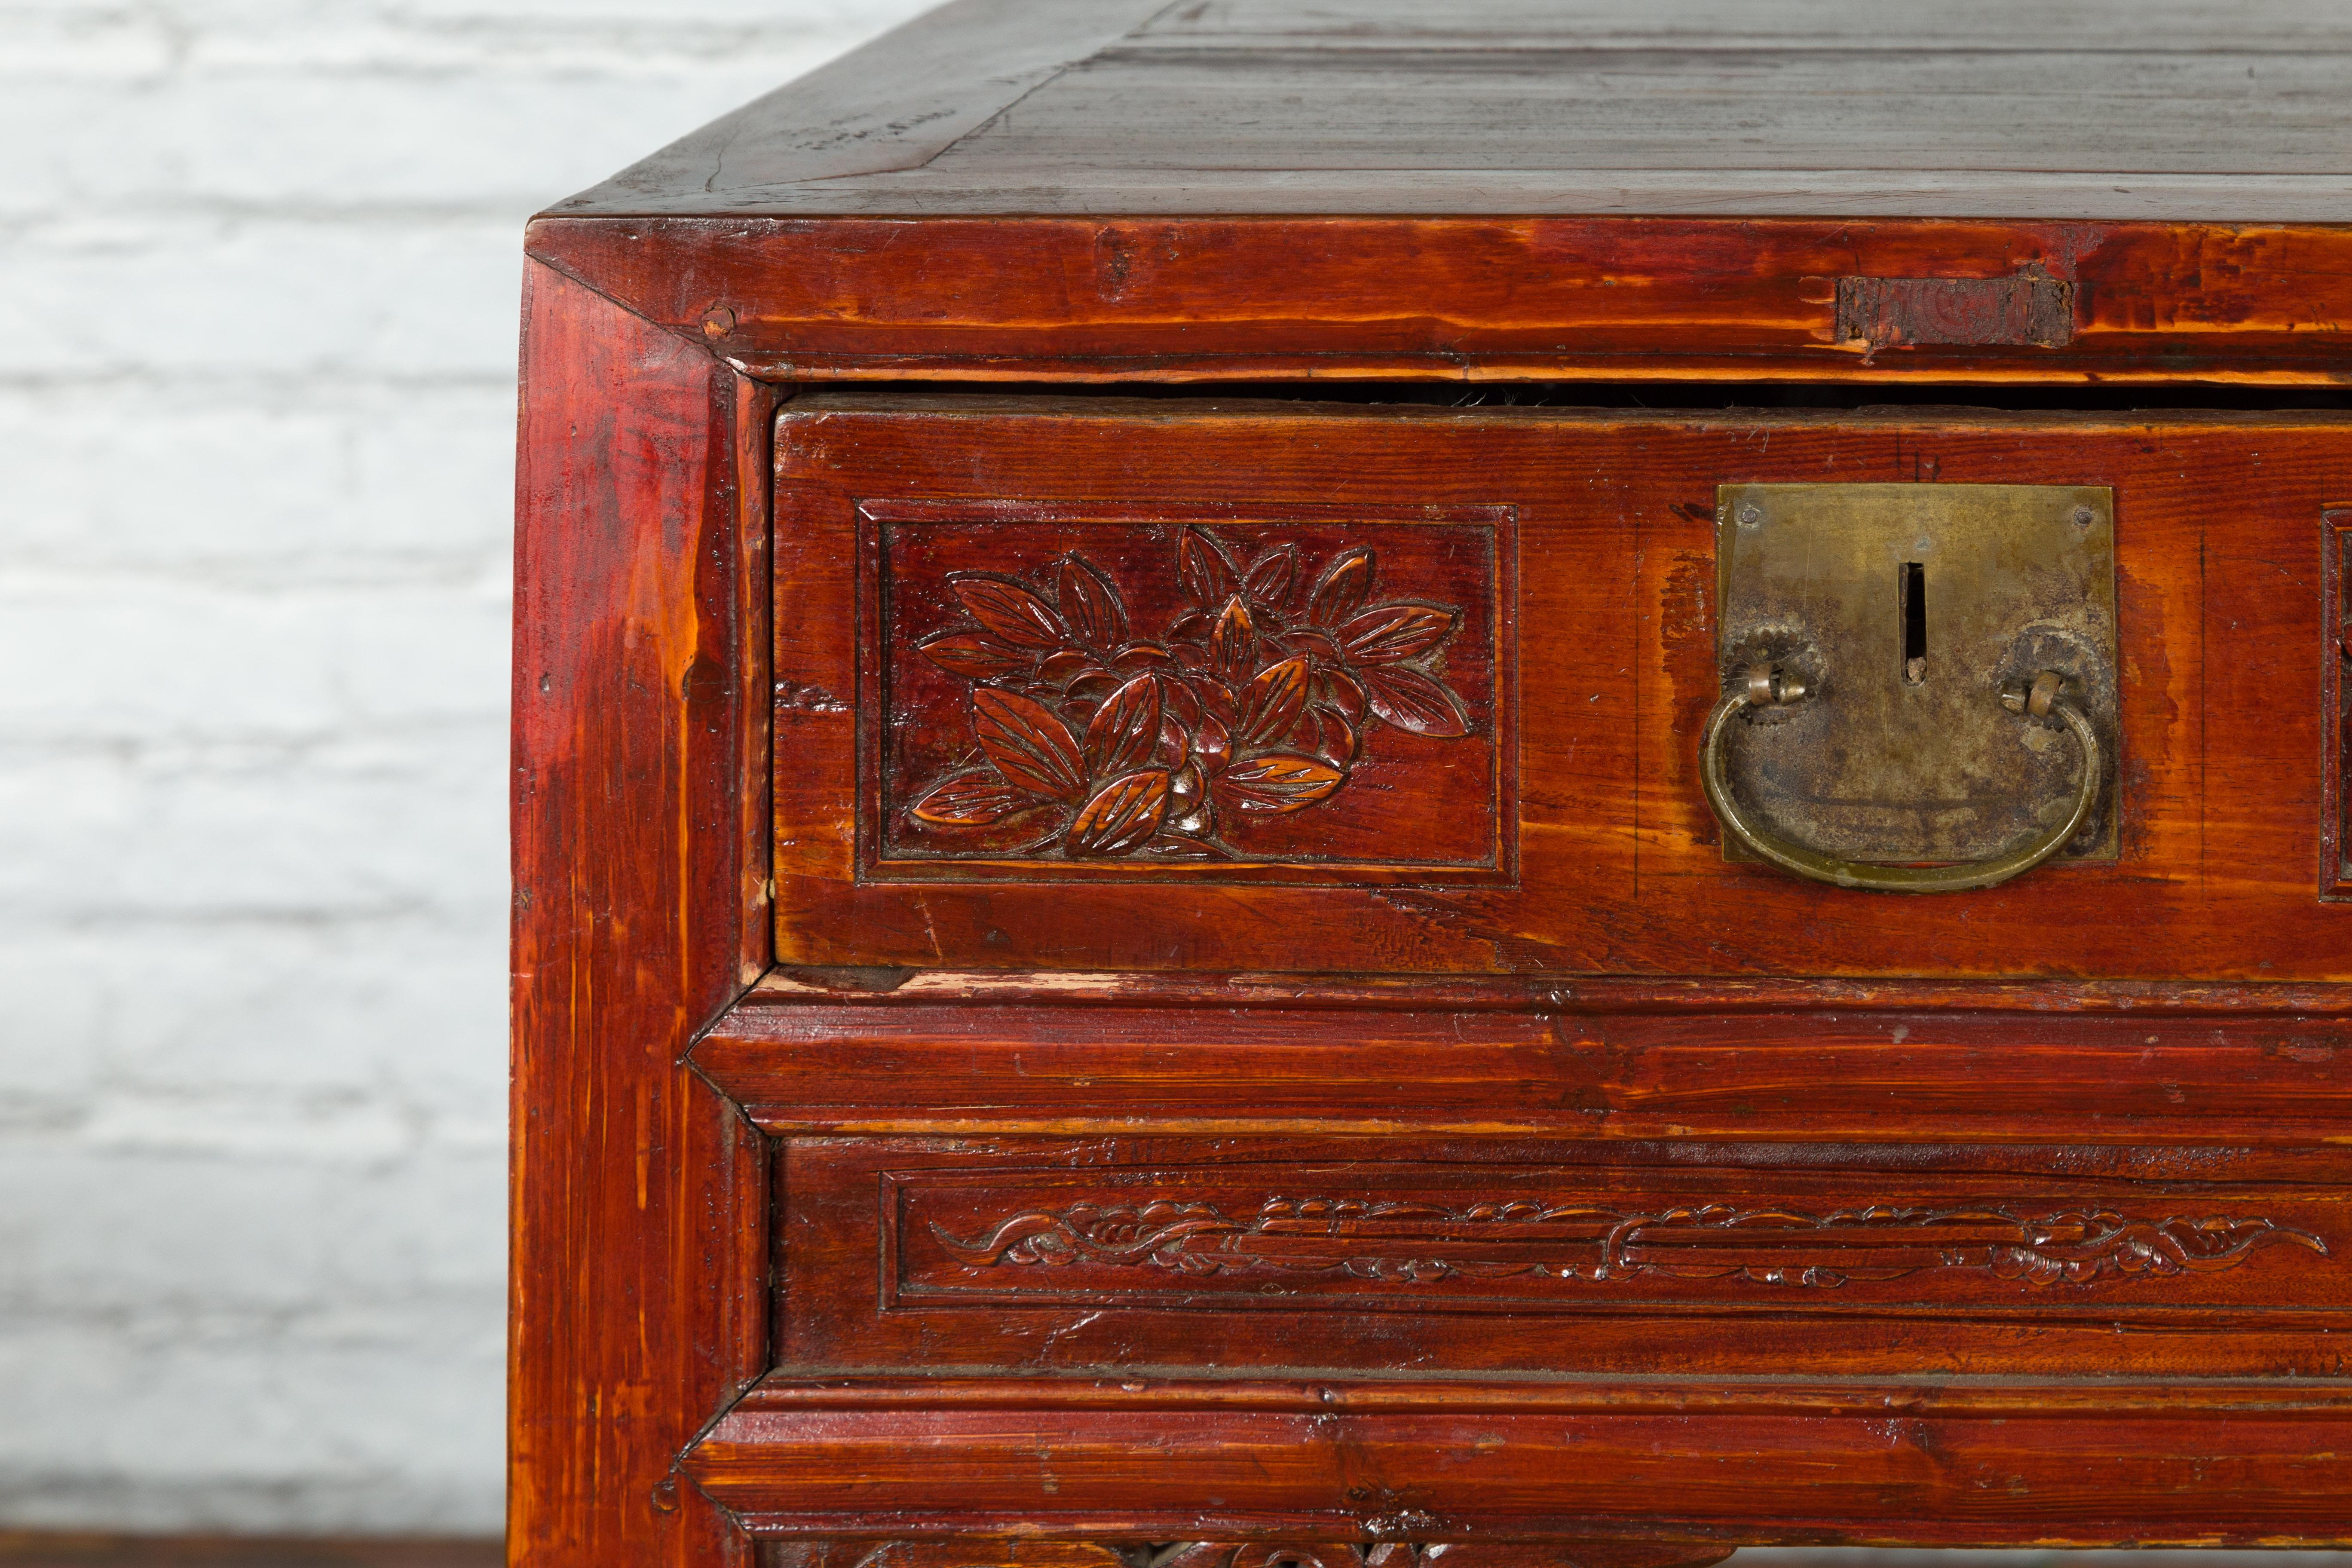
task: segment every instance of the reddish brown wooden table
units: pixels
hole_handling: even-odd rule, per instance
[[[513,1533],[517,1563],[1217,1567],[1701,1563],[1749,1542],[2320,1544],[2351,1540],[2352,926],[2344,903],[2343,531],[2352,528],[2352,195],[2340,88],[2352,33],[2338,8],[1785,6],[963,0],[550,210],[529,233],[516,663]],[[1885,483],[2095,487],[2114,498],[2110,845],[1981,891],[1905,898],[1812,884],[1726,852],[1699,786],[1698,736],[1734,671],[1717,644],[1717,486]]]

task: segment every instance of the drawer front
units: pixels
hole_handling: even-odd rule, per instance
[[[1148,1139],[1114,1140],[792,1139],[779,1142],[779,1367],[1220,1368],[1325,1366],[1424,1373],[1671,1372],[1748,1375],[1941,1370],[1967,1373],[2341,1376],[2352,1287],[2341,1264],[2347,1203],[2324,1156],[2202,1151],[1657,1143],[1612,1148],[1554,1141]]]
[[[777,940],[786,964],[1112,970],[2005,975],[2326,982],[2352,975],[2331,821],[2341,796],[2329,477],[2346,472],[2352,426],[2329,416],[1676,416],[866,395],[790,405],[778,424],[775,633]],[[1717,637],[1717,487],[1889,481],[2073,487],[2113,497],[2115,656],[2108,748],[2114,783],[2086,851],[1987,890],[1896,898],[1807,882],[1726,848],[1700,784],[1699,739],[1727,680]]]

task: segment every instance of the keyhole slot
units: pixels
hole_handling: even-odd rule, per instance
[[[1903,563],[1900,570],[1899,596],[1903,649],[1903,679],[1909,685],[1924,684],[1927,668],[1927,599],[1924,563],[1913,562]]]

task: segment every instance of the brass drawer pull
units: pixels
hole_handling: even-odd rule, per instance
[[[2054,672],[2042,671],[2030,689],[2011,686],[2000,694],[2003,705],[2029,719],[2056,717],[2074,733],[2081,752],[2080,774],[2073,806],[2062,822],[1988,859],[1941,866],[1883,866],[1842,859],[1779,837],[1754,824],[1732,794],[1723,739],[1733,720],[1750,706],[1786,706],[1807,699],[1810,690],[1801,679],[1770,665],[1758,664],[1744,668],[1706,721],[1701,754],[1701,780],[1709,805],[1726,831],[1754,855],[1799,876],[1843,888],[1890,892],[1949,892],[1992,887],[2018,876],[2050,858],[2080,830],[2098,798],[2102,771],[2100,744],[2088,719],[2063,695],[2063,679]]]

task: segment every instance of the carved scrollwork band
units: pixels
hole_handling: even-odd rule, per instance
[[[770,1542],[762,1551],[762,1568],[1703,1568],[1729,1555],[1731,1547],[1684,1541],[1378,1542],[1313,1541],[1070,1542],[981,1539],[877,1542],[793,1541]]]
[[[1371,1280],[1408,1284],[1454,1278],[1533,1276],[1597,1284],[1647,1276],[1696,1279],[1733,1277],[1770,1284],[1833,1289],[1851,1280],[1887,1280],[1927,1269],[1977,1270],[2005,1280],[2081,1286],[2116,1276],[2164,1277],[2231,1269],[2265,1247],[2286,1245],[2328,1255],[2321,1237],[2259,1217],[2133,1216],[2099,1207],[2021,1215],[2002,1207],[1868,1206],[1822,1212],[1697,1204],[1638,1212],[1591,1205],[1509,1201],[1460,1205],[1275,1196],[1252,1215],[1235,1216],[1209,1203],[1160,1201],[1128,1207],[1085,1203],[1013,1214],[970,1238],[931,1226],[940,1246],[965,1267],[1089,1265],[1172,1269],[1195,1277],[1249,1270],[1340,1273]]]

